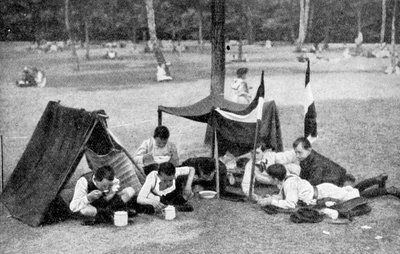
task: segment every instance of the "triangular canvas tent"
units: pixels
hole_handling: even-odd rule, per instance
[[[83,109],[75,109],[62,106],[57,102],[49,102],[23,154],[9,179],[1,196],[1,200],[8,209],[12,216],[32,226],[38,226],[44,223],[48,223],[57,213],[68,213],[68,207],[59,194],[73,174],[84,153],[90,151],[92,156],[87,156],[89,164],[101,165],[107,162],[96,159],[94,155],[109,157],[119,170],[123,166],[121,173],[116,171],[116,175],[125,179],[121,183],[128,185],[135,185],[136,189],[141,187],[139,182],[143,182],[144,176],[134,165],[133,161],[126,163],[130,157],[124,148],[120,145],[107,128],[105,111],[88,112]],[[89,157],[92,159],[90,164]]]

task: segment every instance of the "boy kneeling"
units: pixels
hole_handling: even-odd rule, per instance
[[[273,164],[267,168],[267,172],[276,183],[276,185],[281,186],[279,194],[260,199],[259,199],[257,203],[262,206],[271,205],[285,209],[294,209],[296,206],[299,200],[303,201],[306,205],[315,204],[317,199],[329,198],[341,201],[346,201],[360,196],[359,190],[349,186],[343,187],[339,187],[331,183],[323,183],[313,187],[308,181],[300,178],[299,176],[288,174],[285,168],[282,164]]]
[[[193,207],[189,204],[187,202],[193,195],[191,188],[195,172],[194,167],[180,167],[176,168],[172,163],[168,162],[160,163],[158,169],[159,170],[150,172],[147,176],[145,182],[140,191],[137,198],[138,207],[136,208],[138,212],[142,212],[152,214],[160,211],[168,205],[175,205],[178,211],[184,211],[188,212],[193,211]],[[181,194],[180,185],[176,179],[179,176],[187,176],[186,184]]]
[[[125,188],[119,192],[120,184],[119,186],[120,181],[114,177],[114,170],[109,166],[103,166],[95,171],[84,175],[78,180],[76,184],[73,198],[70,204],[70,210],[75,213],[82,215],[87,219],[82,223],[85,225],[92,225],[98,223],[108,223],[112,221],[113,212],[120,210],[128,210],[128,216],[135,216],[135,211],[127,209],[127,204],[135,194],[134,188],[130,187]]]

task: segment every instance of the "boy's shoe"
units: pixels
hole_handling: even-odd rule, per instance
[[[177,211],[184,212],[192,212],[194,209],[192,205],[188,204],[184,204],[182,205],[177,205],[176,207]]]

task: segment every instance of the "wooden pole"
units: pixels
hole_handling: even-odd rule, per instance
[[[261,120],[257,119],[256,126],[255,138],[254,143],[252,159],[251,177],[250,180],[249,198],[250,201],[253,201],[253,194],[254,176],[255,166],[256,154],[258,137],[259,131],[260,121]]]
[[[215,127],[214,129],[214,142],[215,146],[214,148],[215,154],[214,152],[215,164],[216,173],[215,171],[216,177],[216,186],[217,198],[220,198],[220,187],[219,176],[220,178],[219,169],[219,159],[218,148],[217,133]]]
[[[1,190],[3,194],[4,186],[4,172],[3,161],[4,163],[3,156],[3,135],[0,136],[1,142]]]
[[[161,126],[162,124],[162,111],[160,110],[158,110],[158,126]]]

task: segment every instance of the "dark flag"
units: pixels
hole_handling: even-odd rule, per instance
[[[304,137],[311,139],[316,139],[317,137],[317,124],[316,120],[317,116],[314,99],[313,96],[310,81],[310,62],[311,61],[307,60],[307,67],[305,79],[305,91],[304,112]]]

